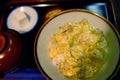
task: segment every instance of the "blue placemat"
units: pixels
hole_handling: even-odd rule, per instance
[[[25,80],[46,80],[44,77],[37,68],[25,68],[25,69],[18,71],[14,73],[15,72],[7,73],[4,75],[4,79],[12,79],[10,78],[14,79]]]

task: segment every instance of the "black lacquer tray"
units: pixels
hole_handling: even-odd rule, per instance
[[[68,1],[68,0],[66,1],[53,1],[37,2],[33,1],[29,2],[19,1],[21,2],[14,1],[7,4],[4,9],[1,21],[2,21],[1,26],[1,32],[2,30],[6,30],[8,29],[7,26],[8,26],[6,22],[7,22],[8,15],[15,9],[22,6],[28,6],[32,7],[37,11],[38,15],[38,21],[34,29],[29,32],[22,34],[20,34],[23,42],[23,53],[24,55],[20,64],[17,68],[12,71],[6,73],[1,75],[0,77],[3,78],[22,79],[45,80],[44,76],[42,76],[41,71],[40,73],[35,63],[34,56],[34,41],[37,33],[40,28],[45,21],[45,16],[48,11],[54,8],[60,8],[64,10],[73,9],[86,9],[97,13],[108,19],[112,24],[116,26],[116,19],[114,13],[113,7],[112,6],[112,2],[109,0],[78,0],[74,0]],[[115,76],[113,79],[114,80],[120,80],[119,74],[120,76],[120,70]]]

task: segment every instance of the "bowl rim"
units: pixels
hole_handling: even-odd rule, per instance
[[[71,12],[82,12],[91,14],[101,19],[111,27],[117,38],[119,45],[120,47],[120,38],[118,30],[116,28],[111,22],[101,15],[95,12],[90,11],[85,9],[67,9],[69,10],[64,10],[53,17],[49,19],[45,22],[43,24],[38,31],[34,42],[34,58],[37,66],[40,71],[44,77],[48,80],[52,80],[46,72],[45,72],[40,64],[39,59],[38,61],[37,51],[37,47],[38,39],[42,31],[49,22],[53,19],[60,15]],[[120,68],[120,63],[119,65],[120,61],[120,51],[119,54],[119,60],[116,66],[114,72],[113,70],[113,74],[112,72],[111,75],[107,78],[111,80],[119,70]]]

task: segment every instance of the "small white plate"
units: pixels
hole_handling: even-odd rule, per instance
[[[35,9],[29,6],[23,6],[19,7],[13,10],[9,15],[7,21],[7,25],[9,29],[12,29],[17,31],[22,34],[23,33],[25,33],[31,31],[35,26],[38,20],[38,15]]]

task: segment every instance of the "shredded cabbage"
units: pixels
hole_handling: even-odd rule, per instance
[[[99,71],[103,64],[104,64],[106,56],[108,52],[107,42],[106,41],[104,35],[102,31],[92,26],[88,21],[89,20],[84,19],[78,22],[67,22],[62,26],[59,27],[59,31],[56,33],[51,35],[51,41],[50,41],[48,46],[49,50],[49,56],[53,63],[58,69],[60,73],[61,73],[65,76],[69,78],[73,78],[75,80],[79,80],[88,78],[92,77],[95,73]]]

